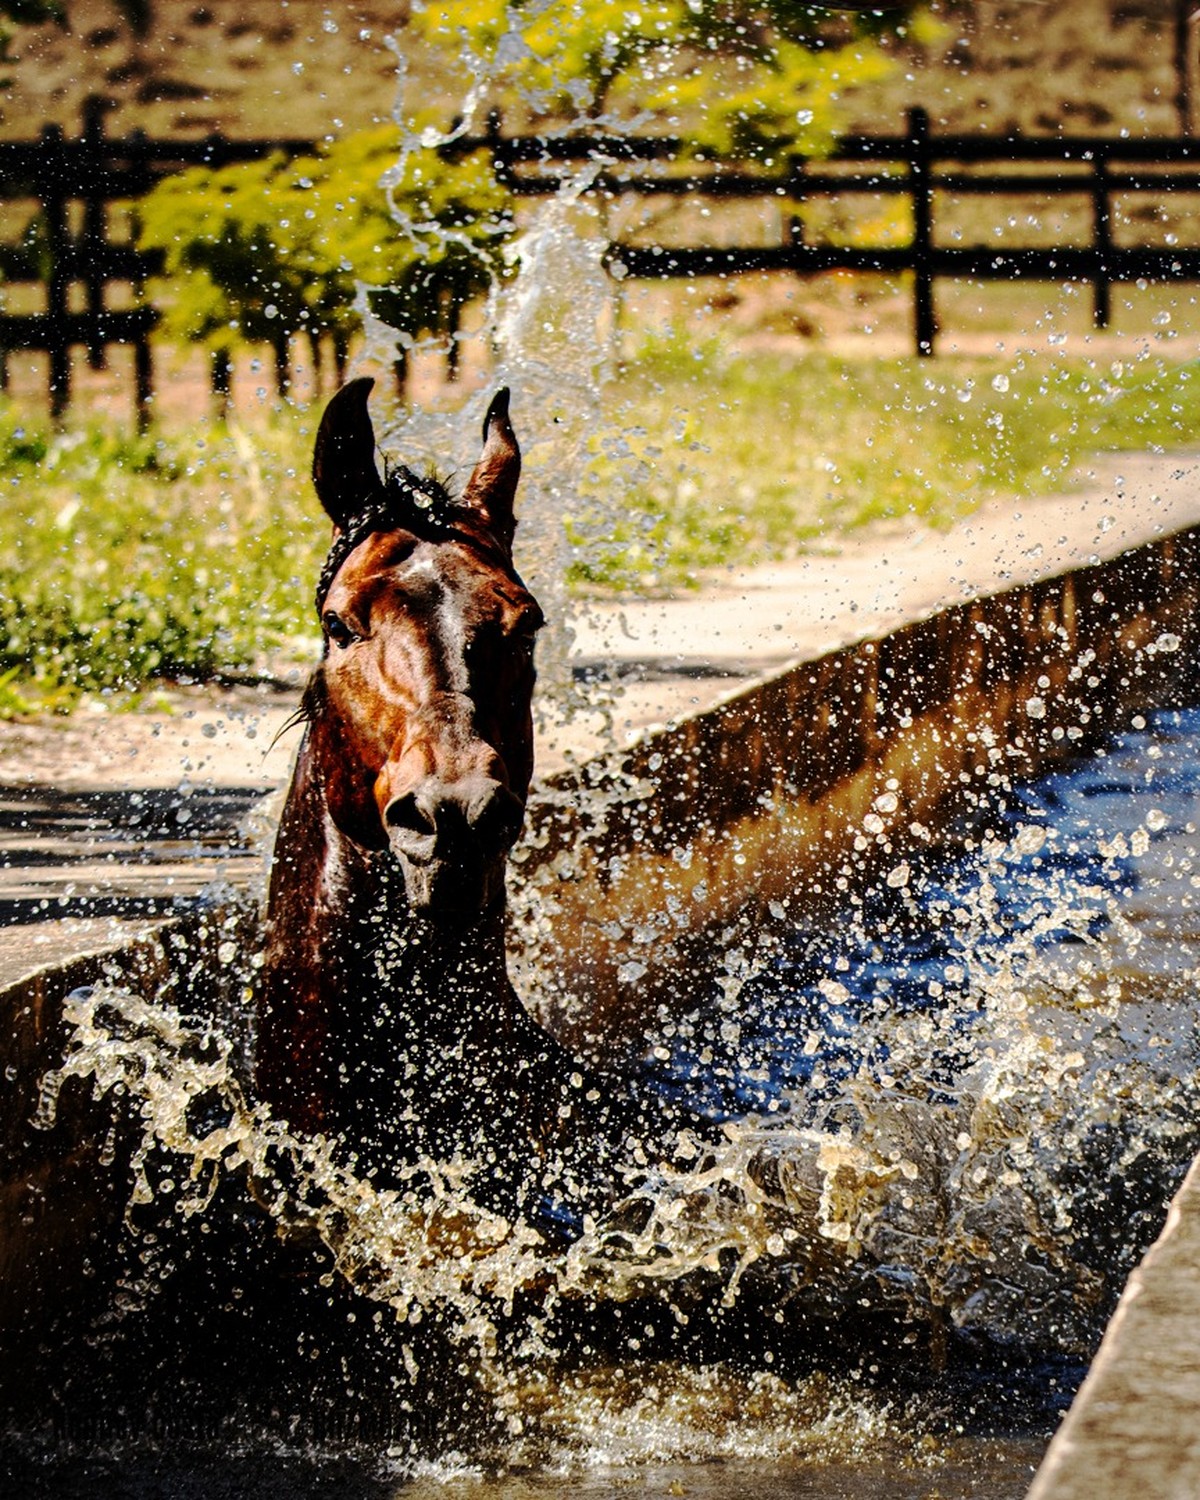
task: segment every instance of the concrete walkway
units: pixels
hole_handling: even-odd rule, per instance
[[[698,712],[756,677],[896,628],[953,604],[1107,558],[1200,520],[1200,459],[1194,456],[1123,455],[1092,467],[1076,492],[1023,502],[991,501],[948,532],[912,524],[881,527],[790,563],[710,575],[696,592],[672,599],[580,603],[575,609],[573,666],[600,707],[566,716],[543,703],[537,766],[543,776],[657,723]],[[57,961],[119,942],[195,900],[213,880],[244,886],[261,878],[269,816],[254,816],[264,797],[285,784],[297,733],[275,740],[297,702],[303,674],[297,667],[292,688],[178,689],[144,712],[0,725],[0,984]]]

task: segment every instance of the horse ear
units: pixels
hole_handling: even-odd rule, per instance
[[[510,549],[515,529],[514,502],[521,466],[520,450],[509,419],[509,389],[503,388],[497,392],[489,406],[483,425],[483,447],[481,455],[463,492],[461,503],[480,512],[497,535]]]
[[[346,520],[357,512],[382,483],[375,464],[375,438],[367,402],[375,381],[368,376],[351,381],[334,394],[324,411],[315,442],[312,476],[318,498],[336,526],[343,527]]]

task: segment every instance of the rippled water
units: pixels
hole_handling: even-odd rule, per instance
[[[49,1462],[60,1494],[110,1468],[137,1494],[178,1493],[214,1464],[236,1493],[587,1495],[627,1481],[650,1493],[1020,1495],[1041,1439],[1068,1399],[1131,1265],[1160,1227],[1168,1198],[1198,1146],[1196,901],[1200,898],[1200,712],[1162,714],[1088,760],[1021,789],[955,853],[935,849],[850,906],[832,931],[768,930],[729,956],[727,979],[649,1043],[643,1070],[655,1088],[708,1115],[717,1133],[672,1163],[633,1162],[613,1208],[565,1247],[470,1202],[461,1164],[421,1163],[410,1184],[379,1188],[320,1142],[294,1140],[241,1089],[237,1016],[215,1026],[108,989],[74,997],[68,1063],[44,1088],[44,1124],[80,1078],[114,1101],[113,1156],[129,1151],[133,1186],[111,1300],[91,1326],[73,1428],[44,1425],[21,1457],[28,1486]],[[78,1410],[139,1361],[149,1374],[126,1404],[122,1448],[80,1440]],[[204,1437],[187,1462],[155,1443],[163,1388],[185,1393]]]

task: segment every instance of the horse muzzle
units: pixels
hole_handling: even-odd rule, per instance
[[[431,776],[388,803],[383,815],[391,850],[402,868],[409,905],[415,912],[436,921],[470,921],[492,904],[503,891],[505,859],[520,833],[525,804],[500,782],[483,775],[446,783]]]

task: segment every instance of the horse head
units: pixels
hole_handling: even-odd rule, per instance
[[[367,404],[372,380],[358,378],[332,397],[319,427],[313,462],[314,487],[334,526],[331,549],[318,585],[317,604],[326,643],[307,701],[311,740],[322,771],[328,815],[342,834],[367,851],[391,850],[402,870],[408,904],[415,913],[447,924],[468,925],[502,896],[506,856],[520,831],[532,768],[533,645],[543,615],[513,567],[514,500],[520,468],[520,452],[508,417],[508,391],[498,392],[486,414],[481,456],[457,501],[439,483],[402,467],[381,478],[375,464],[375,439]]]

